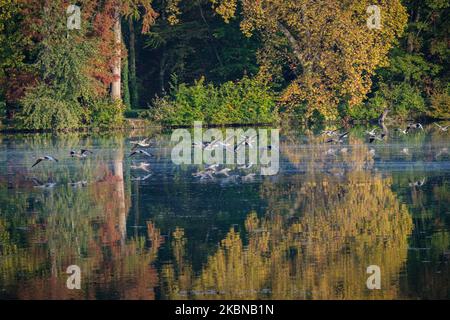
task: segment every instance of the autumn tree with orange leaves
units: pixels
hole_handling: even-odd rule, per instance
[[[158,16],[151,6],[151,1],[124,1],[114,0],[102,1],[86,0],[77,2],[81,13],[81,28],[71,29],[67,26],[68,13],[67,8],[73,3],[65,0],[18,0],[13,7],[8,0],[4,0],[6,9],[11,10],[8,16],[22,32],[24,40],[19,45],[11,45],[11,51],[16,52],[16,56],[22,57],[23,64],[3,67],[1,78],[5,86],[4,91],[8,104],[20,106],[13,118],[17,127],[29,129],[70,129],[90,125],[119,125],[123,117],[123,109],[121,99],[121,64],[126,52],[123,47],[120,24],[121,16],[133,19],[140,19],[142,24],[142,32],[147,32]]]

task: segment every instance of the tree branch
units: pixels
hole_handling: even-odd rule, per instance
[[[304,55],[302,54],[301,49],[299,45],[297,40],[287,28],[280,22],[278,22],[278,26],[281,31],[286,37],[291,45],[294,53],[297,59],[303,64],[305,63],[304,59]]]

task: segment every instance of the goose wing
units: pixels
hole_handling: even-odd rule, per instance
[[[38,164],[42,161],[44,160],[42,158],[38,158],[36,161],[31,167],[32,168]]]

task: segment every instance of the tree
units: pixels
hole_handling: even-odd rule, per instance
[[[114,100],[121,100],[121,69],[122,47],[121,15],[123,15],[128,18],[142,19],[142,32],[147,33],[151,25],[153,25],[158,15],[151,5],[152,0],[128,0],[124,1],[116,0],[111,0],[113,9],[111,13],[113,21],[114,47],[114,54],[112,62],[112,67],[113,79],[111,85],[111,98]]]
[[[405,36],[401,39],[398,47],[391,51],[390,65],[379,72],[379,81],[374,88],[375,96],[386,87],[392,87],[396,92],[398,88],[405,88],[402,94],[405,98],[400,101],[395,105],[407,105],[407,109],[397,108],[397,115],[401,116],[406,111],[409,117],[414,117],[425,115],[436,118],[449,118],[450,112],[448,107],[450,99],[450,90],[448,85],[450,76],[449,68],[450,52],[448,45],[448,35],[450,24],[447,17],[450,13],[450,1],[430,0],[424,1],[410,0],[405,2],[410,17]],[[415,104],[410,104],[411,96],[410,92],[414,92],[416,96],[426,102],[424,107],[418,109]]]
[[[244,19],[241,25],[242,31],[249,36],[257,32],[263,37],[263,47],[259,54],[261,72],[268,76],[276,76],[283,72],[283,66],[289,66],[291,77],[281,98],[282,102],[293,107],[304,105],[307,118],[317,111],[328,119],[335,119],[338,115],[337,105],[345,103],[351,106],[361,103],[371,88],[371,79],[377,67],[387,64],[387,54],[397,36],[401,35],[407,19],[406,11],[399,0],[381,1],[377,4],[381,11],[382,29],[369,29],[366,24],[369,16],[366,12],[368,6],[373,4],[369,1],[341,0],[322,1],[304,0],[241,0]],[[227,20],[234,15],[237,0],[212,0],[218,13]]]
[[[137,108],[139,105],[139,96],[137,84],[136,65],[136,41],[134,23],[133,19],[128,19],[129,33],[129,53],[128,51],[129,57],[129,82],[131,106]]]

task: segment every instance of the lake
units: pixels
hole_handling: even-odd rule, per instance
[[[257,164],[247,169],[231,165],[229,175],[200,178],[192,175],[205,168],[201,165],[175,165],[171,160],[171,130],[160,132],[155,129],[108,133],[30,134],[0,135],[0,299],[449,299],[450,293],[450,132],[442,132],[432,124],[404,135],[390,128],[386,139],[369,143],[365,132],[367,127],[352,127],[348,138],[341,144],[324,143],[327,137],[320,135],[321,129],[287,128],[280,129],[279,173],[262,177]],[[128,157],[132,146],[130,142],[148,136],[154,137],[148,151],[155,156],[150,158],[143,155]],[[67,288],[68,266],[78,266],[81,273],[79,290]],[[380,289],[368,289],[368,266],[378,266],[380,273]],[[86,147],[93,152],[84,159],[70,158],[69,151]],[[58,162],[43,161],[32,168],[36,158],[47,154],[58,158]]]

